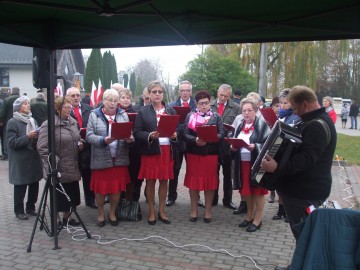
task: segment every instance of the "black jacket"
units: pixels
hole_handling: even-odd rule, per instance
[[[196,143],[197,134],[192,129],[188,128],[188,125],[191,113],[188,114],[184,123],[183,134],[183,138],[186,143],[186,152],[199,155],[219,155],[219,143],[223,139],[224,135],[224,131],[223,124],[221,116],[217,113],[213,113],[213,114],[207,123],[207,125],[217,125],[217,133],[219,142],[214,143],[208,143],[204,146],[197,146]]]
[[[301,117],[305,124],[300,127],[302,138],[302,143],[295,154],[292,156],[283,169],[283,175],[278,182],[277,189],[285,194],[296,198],[314,200],[325,200],[330,194],[332,179],[331,172],[332,162],[336,145],[337,136],[334,124],[323,107],[305,114]],[[324,120],[329,127],[331,139],[327,144],[327,133],[323,126],[317,121],[310,121],[318,118]]]
[[[134,126],[134,135],[136,142],[137,148],[140,154],[149,155],[161,154],[159,139],[151,140],[149,137],[150,133],[157,130],[157,119],[156,112],[153,105],[151,104],[147,106],[143,106],[138,112]],[[165,107],[165,110],[168,115],[175,115],[176,111],[163,103]],[[175,141],[170,140],[172,148],[176,143],[177,145],[177,140]]]

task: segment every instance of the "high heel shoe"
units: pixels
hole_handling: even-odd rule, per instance
[[[252,222],[254,220],[249,221],[245,219],[243,222],[238,225],[238,227],[245,227],[249,226]]]
[[[209,223],[213,220],[210,218],[205,218],[204,216],[204,221],[205,223]]]
[[[199,217],[191,217],[189,218],[190,222],[196,222],[198,218]]]
[[[108,216],[109,221],[112,226],[118,226],[119,223],[118,220],[114,220],[116,221],[110,219],[110,216]]]
[[[154,220],[148,220],[148,224],[151,225],[155,225],[156,223],[156,219]]]
[[[255,225],[255,224],[251,222],[247,228],[246,229],[247,232],[254,232],[259,229],[261,228],[262,222],[262,221],[258,224],[260,225]]]
[[[171,223],[169,219],[165,218],[162,218],[160,215],[160,213],[158,213],[158,219],[162,222],[166,224],[170,224]]]

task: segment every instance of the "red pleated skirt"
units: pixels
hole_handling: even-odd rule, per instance
[[[150,180],[154,179],[163,180],[167,180],[174,179],[174,175],[173,171],[174,165],[174,161],[171,157],[170,145],[160,145],[161,150],[161,154],[153,155],[141,155],[141,165],[140,170],[138,175],[138,179],[146,179]]]
[[[92,170],[91,174],[91,178],[90,189],[95,193],[99,193],[104,195],[109,194],[116,194],[126,190],[126,185],[130,182],[130,178],[128,170],[128,166],[118,166],[104,169],[96,169]]]
[[[250,161],[241,161],[241,171],[242,187],[239,191],[240,194],[244,196],[255,195],[264,195],[268,194],[268,190],[265,189],[260,187],[251,187],[250,184],[251,169],[251,165]]]
[[[186,156],[186,173],[184,181],[184,186],[188,187],[191,190],[197,190],[201,191],[206,190],[214,190],[218,189],[219,180],[218,173],[218,155],[199,155],[187,153]]]

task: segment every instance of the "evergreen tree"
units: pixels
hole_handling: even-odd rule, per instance
[[[128,88],[128,83],[129,81],[128,74],[124,74],[123,76],[124,82],[124,87],[127,88]]]
[[[129,88],[132,92],[134,96],[135,93],[136,87],[136,79],[135,72],[132,72],[130,76],[129,87]]]
[[[84,78],[84,85],[85,91],[89,93],[91,92],[92,82],[94,81],[96,87],[98,86],[98,82],[102,72],[103,68],[102,60],[102,56],[100,50],[101,49],[92,49],[91,53],[87,62]]]

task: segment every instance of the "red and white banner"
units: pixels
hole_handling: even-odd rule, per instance
[[[99,77],[99,82],[97,94],[97,99],[96,97],[97,104],[102,101],[102,97],[104,92],[104,88],[102,86],[101,80]]]
[[[93,108],[94,107],[97,105],[97,92],[98,92],[94,83],[94,80],[92,83],[92,88],[90,98],[90,104]]]

